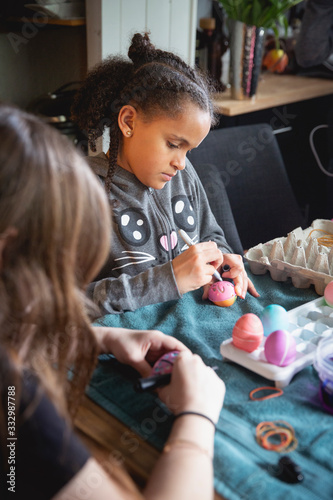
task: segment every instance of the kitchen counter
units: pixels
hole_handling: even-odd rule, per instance
[[[260,77],[257,94],[254,98],[241,100],[236,100],[231,98],[230,89],[223,93],[216,94],[215,99],[218,110],[222,115],[231,116],[235,116],[296,102],[333,94],[333,81],[329,79],[317,78],[293,75],[282,75],[263,72]]]

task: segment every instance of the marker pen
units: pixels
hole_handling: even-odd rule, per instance
[[[171,378],[171,373],[167,373],[165,374],[161,374],[143,378],[138,378],[134,384],[134,389],[138,392],[144,392],[151,391],[159,387],[170,384]],[[215,371],[219,368],[216,365],[211,368]]]
[[[167,374],[154,375],[149,377],[141,378],[137,379],[137,380],[134,385],[134,389],[138,392],[144,392],[156,389],[158,387],[164,386],[169,384],[171,380],[171,373],[165,373]]]

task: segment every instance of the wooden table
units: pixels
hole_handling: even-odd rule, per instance
[[[257,94],[254,98],[250,99],[239,100],[231,99],[230,89],[223,93],[217,94],[214,100],[220,113],[227,116],[234,116],[265,109],[327,95],[333,94],[333,81],[328,79],[307,77],[294,75],[281,75],[264,72],[260,77]]]
[[[140,490],[143,488],[159,456],[160,452],[127,427],[121,422],[92,401],[87,397],[85,397],[79,409],[76,419],[75,424],[78,434],[99,463],[107,462],[111,459],[119,464],[123,470],[128,472]],[[224,500],[221,496],[215,493],[214,500]],[[126,475],[124,471],[124,481],[126,481]]]
[[[37,24],[40,23],[41,25],[46,24],[50,25],[71,26],[81,26],[86,25],[86,18],[73,18],[69,19],[53,18],[50,16],[45,16],[45,18],[40,14],[38,18],[30,17],[17,17],[11,16],[6,19],[7,22],[22,23],[26,23],[28,22]]]

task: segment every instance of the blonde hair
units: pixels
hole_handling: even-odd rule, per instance
[[[91,306],[84,293],[84,288],[97,274],[108,255],[111,229],[109,205],[102,186],[69,140],[34,117],[10,106],[0,105],[0,235],[5,235],[8,230],[13,229],[2,251],[2,265],[0,269],[0,342],[7,348],[17,353],[20,364],[35,373],[48,394],[64,414],[68,407],[72,416],[96,363],[98,348],[90,323]]]

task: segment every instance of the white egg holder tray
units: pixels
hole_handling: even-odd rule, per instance
[[[275,386],[279,388],[287,387],[294,375],[314,362],[318,343],[323,338],[333,335],[333,308],[326,305],[324,297],[320,297],[288,312],[289,322],[288,332],[295,338],[297,351],[295,361],[287,366],[281,367],[267,362],[264,352],[264,345],[267,337],[264,337],[259,347],[251,353],[249,353],[234,346],[232,342],[232,338],[223,342],[220,347],[220,353],[225,361],[232,361],[266,378],[275,382]]]
[[[290,277],[295,288],[308,288],[312,283],[318,295],[323,295],[326,285],[333,280],[333,247],[328,247],[318,244],[317,238],[324,235],[323,231],[333,234],[333,220],[318,219],[312,222],[311,226],[304,230],[300,227],[293,230],[285,237],[276,238],[265,243],[261,243],[253,247],[246,252],[244,257],[249,264],[251,272],[256,275],[265,274],[268,270],[273,280],[278,281],[285,281]],[[321,231],[312,233],[310,237],[310,232],[317,229]]]

